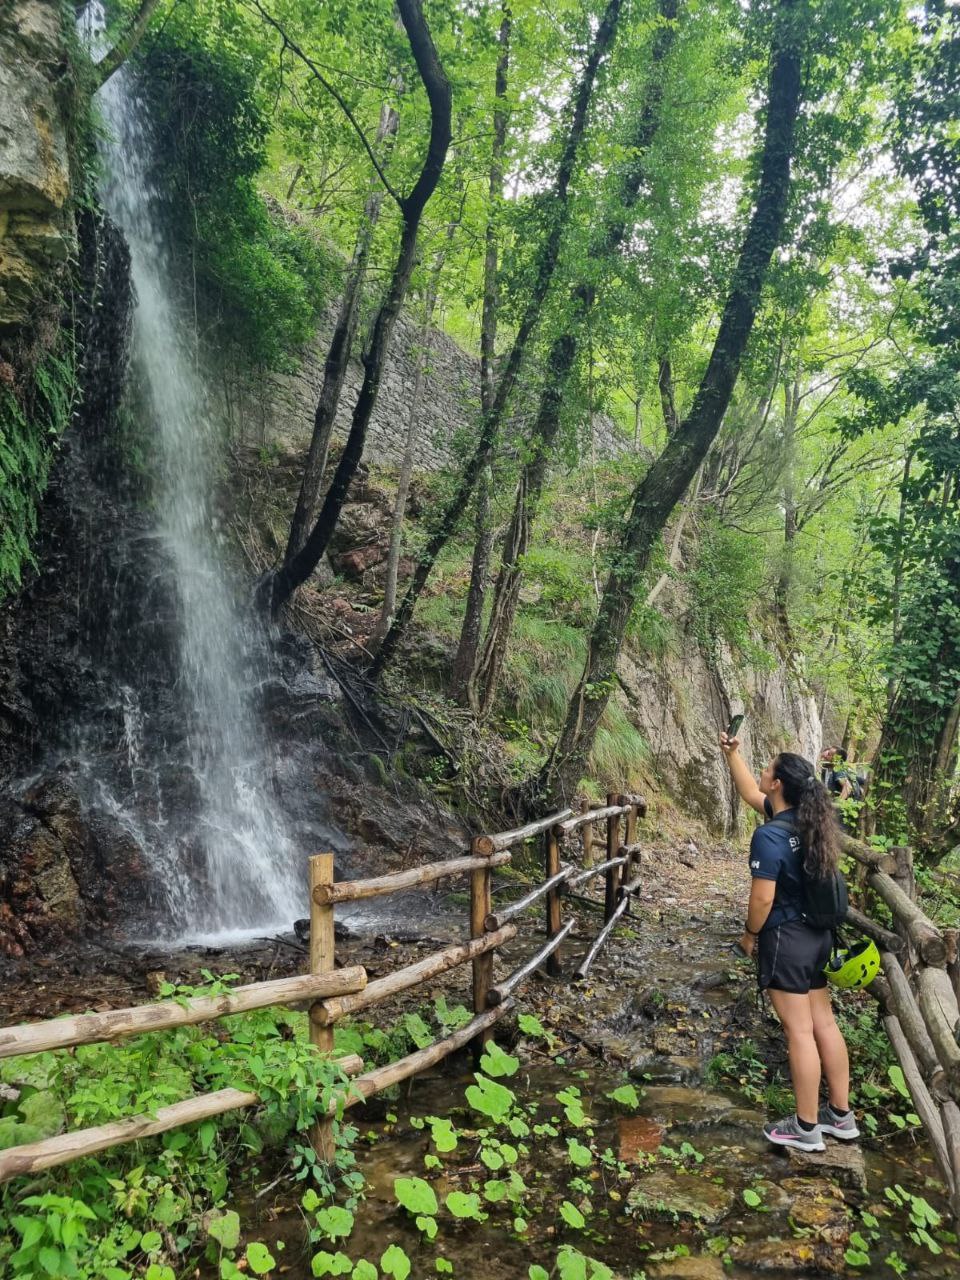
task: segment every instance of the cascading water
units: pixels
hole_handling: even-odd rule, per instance
[[[257,638],[253,624],[238,610],[220,549],[212,500],[216,483],[217,428],[209,413],[197,364],[193,329],[175,296],[176,262],[163,237],[156,195],[150,185],[150,136],[131,71],[121,67],[99,92],[98,101],[108,136],[101,146],[106,177],[102,194],[105,207],[128,241],[136,300],[133,321],[133,361],[142,389],[143,410],[156,437],[155,501],[158,536],[176,584],[177,683],[186,723],[185,743],[197,801],[196,866],[185,867],[182,840],[171,834],[159,803],[154,811],[150,836],[142,841],[166,895],[164,932],[201,939],[288,925],[304,911],[303,863],[266,788],[269,770],[254,704]],[[141,716],[136,689],[121,689],[125,747],[135,791],[142,782]],[[83,34],[95,56],[105,28],[104,10],[98,1],[88,6],[81,20]]]

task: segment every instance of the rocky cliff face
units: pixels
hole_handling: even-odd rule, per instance
[[[429,335],[429,352],[417,418],[415,469],[435,472],[457,463],[464,444],[474,437],[479,411],[479,361],[438,329]],[[275,444],[285,451],[307,450],[335,315],[328,313],[313,340],[300,355],[299,367],[294,374],[270,374],[254,387],[233,387],[225,408],[232,418],[234,431],[246,443]],[[363,457],[370,462],[400,465],[404,452],[417,365],[424,343],[422,327],[406,314],[398,319]],[[344,440],[349,430],[351,415],[364,376],[360,361],[355,356],[349,367],[335,425],[334,438]],[[597,413],[593,423],[594,446],[599,457],[613,457],[623,452],[628,443],[612,419]],[[535,407],[521,389],[514,397],[518,419]],[[584,453],[590,452],[589,424],[583,423],[580,444]]]
[[[59,97],[67,63],[59,0],[16,0],[5,5],[0,27],[0,330],[22,325],[29,319],[37,301],[48,289],[52,276],[75,250],[75,232],[69,202],[71,186],[67,134]]]
[[[618,674],[627,714],[649,742],[653,775],[685,811],[695,814],[715,830],[728,834],[738,830],[744,811],[730,780],[729,772],[717,744],[718,734],[727,724],[732,712],[746,712],[741,736],[745,758],[758,771],[779,750],[793,750],[814,760],[821,747],[822,730],[815,699],[799,673],[790,670],[779,659],[771,669],[756,669],[723,650],[715,661],[708,661],[691,636],[661,658],[640,660],[626,653],[621,659]]]

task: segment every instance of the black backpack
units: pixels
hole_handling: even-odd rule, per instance
[[[842,874],[838,869],[823,879],[811,877],[801,865],[801,875],[805,921],[811,928],[837,930],[846,919],[849,904],[847,886]],[[784,812],[771,820],[779,823],[796,835],[796,827],[791,817]]]

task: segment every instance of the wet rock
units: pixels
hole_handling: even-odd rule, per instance
[[[787,1178],[783,1180],[782,1188],[790,1198],[789,1217],[795,1226],[813,1231],[818,1239],[828,1241],[841,1250],[845,1249],[849,1241],[851,1230],[850,1214],[837,1186],[826,1179]]]
[[[702,1255],[675,1259],[668,1262],[651,1264],[644,1269],[649,1280],[720,1280],[727,1275],[722,1262],[719,1258],[709,1255]]]
[[[644,1111],[674,1123],[681,1122],[688,1124],[717,1124],[735,1108],[733,1102],[724,1095],[703,1090],[666,1085],[646,1087]]]
[[[643,1176],[636,1181],[627,1196],[628,1208],[644,1216],[675,1215],[696,1220],[706,1225],[712,1225],[721,1221],[733,1208],[735,1197],[732,1190],[691,1174],[672,1170],[662,1170]]]
[[[333,559],[333,565],[336,571],[352,581],[361,581],[367,571],[382,561],[386,553],[384,548],[375,544],[361,547],[336,555]]]
[[[640,1154],[646,1154],[657,1151],[664,1140],[667,1130],[665,1125],[647,1117],[639,1116],[620,1117],[618,1121],[619,1158],[626,1163],[634,1163]]]
[[[759,1272],[780,1272],[786,1274],[845,1274],[846,1266],[842,1251],[829,1242],[812,1238],[754,1241],[730,1245],[728,1252],[734,1263]]]
[[[831,1142],[828,1138],[825,1151],[821,1153],[803,1153],[790,1148],[786,1148],[791,1167],[819,1177],[828,1177],[849,1190],[862,1195],[867,1191],[866,1172],[862,1149],[857,1142]]]

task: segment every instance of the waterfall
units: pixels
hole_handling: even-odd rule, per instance
[[[299,857],[269,789],[271,770],[255,705],[258,636],[248,608],[238,608],[213,506],[221,432],[209,411],[192,322],[177,295],[178,263],[164,236],[156,192],[151,188],[151,137],[132,71],[124,66],[100,90],[97,100],[104,124],[102,201],[128,242],[135,295],[132,356],[147,426],[156,443],[153,482],[158,537],[175,586],[176,684],[186,723],[186,751],[197,800],[196,865],[187,869],[180,839],[163,837],[163,815],[145,849],[166,895],[164,931],[181,939],[199,940],[284,927],[306,911],[304,859]],[[125,744],[132,771],[141,768],[137,690],[121,689]],[[81,17],[81,30],[94,56],[103,51],[104,11],[98,0]]]

